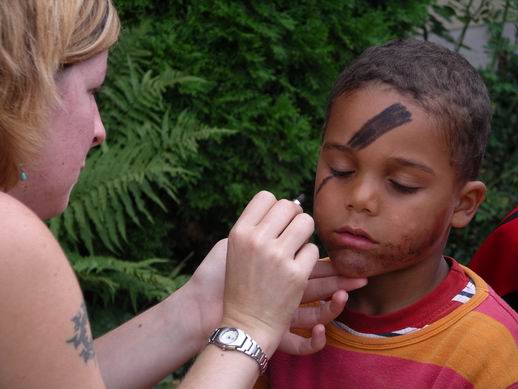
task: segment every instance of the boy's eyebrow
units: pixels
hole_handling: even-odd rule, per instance
[[[430,174],[435,175],[435,173],[433,169],[426,165],[422,163],[418,162],[414,160],[403,158],[391,158],[393,162],[394,162],[398,165],[405,167],[415,168],[423,171]]]

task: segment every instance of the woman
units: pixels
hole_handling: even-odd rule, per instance
[[[236,327],[252,338],[269,358],[279,344],[286,352],[311,353],[324,346],[323,323],[333,319],[343,308],[347,296],[345,290],[362,286],[365,280],[347,280],[336,276],[328,263],[317,263],[311,280],[307,282],[318,255],[315,246],[305,243],[313,231],[313,222],[295,203],[277,200],[266,191],[256,195],[235,225],[228,241],[220,241],[211,251],[187,284],[164,301],[99,339],[92,340],[86,309],[80,289],[71,267],[58,244],[41,220],[57,215],[67,206],[70,193],[84,165],[88,151],[103,142],[106,136],[94,97],[106,74],[108,49],[117,41],[120,23],[110,0],[3,0],[0,4],[0,264],[0,388],[130,388],[149,387],[203,350],[184,383],[188,387],[220,386],[228,388],[251,386],[259,373],[257,361],[243,352],[224,352],[216,346],[205,347],[209,335],[217,327]],[[287,332],[290,324],[313,329],[313,339],[305,340]],[[300,302],[327,298],[332,295],[331,300],[317,308],[296,309]]]

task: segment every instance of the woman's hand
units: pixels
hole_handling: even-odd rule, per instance
[[[231,240],[237,240],[233,253],[229,255],[228,271],[235,276],[232,282],[240,284],[231,287],[243,288],[246,294],[261,294],[262,287],[271,292],[269,296],[253,296],[253,300],[259,298],[264,305],[271,298],[280,301],[279,296],[284,297],[286,290],[286,280],[282,275],[277,264],[269,259],[261,250],[255,249],[255,258],[250,257],[251,245],[260,243],[268,246],[269,255],[276,255],[274,249],[282,251],[282,242],[278,242],[282,233],[289,233],[300,226],[292,226],[290,230],[282,228],[302,212],[299,206],[287,201],[277,202],[271,194],[262,192],[252,200],[233,230],[234,234],[237,227],[243,227],[251,235],[245,236],[237,236],[231,234]],[[293,317],[283,317],[286,329],[289,325],[300,328],[313,328],[312,338],[306,339],[290,333],[286,331],[280,344],[280,349],[289,353],[306,354],[318,351],[325,345],[325,335],[323,325],[337,317],[343,309],[347,298],[346,290],[356,289],[364,285],[366,281],[362,279],[348,279],[338,276],[330,262],[317,261],[307,282],[307,272],[304,280],[297,280],[304,283],[306,287],[301,302],[311,302],[330,299],[318,306],[297,308]],[[199,326],[201,347],[212,330],[221,324],[223,312],[223,302],[227,249],[228,241],[223,239],[215,245],[184,288],[189,291],[190,303],[188,309],[195,312],[192,322]],[[250,237],[256,237],[270,227],[260,223],[280,223],[273,227],[277,232],[267,234],[264,242],[249,242]],[[303,227],[305,234],[299,234],[298,242],[291,246],[303,245],[312,232],[312,222],[305,220],[310,225]],[[237,303],[231,298],[231,313],[230,320],[236,320],[231,317],[242,315],[237,311],[244,302],[241,298]],[[255,307],[245,308],[248,321],[256,323],[254,316],[250,316],[250,311],[263,312]],[[247,271],[250,260],[259,261],[249,274],[243,275],[243,269]],[[267,285],[254,284],[253,276],[267,280]],[[293,257],[298,248],[292,248],[292,258],[284,257],[284,261],[294,261]],[[244,275],[253,288],[247,291],[248,286],[243,280]],[[274,274],[277,290],[273,292],[273,278]],[[283,313],[287,312],[287,307],[281,303]],[[284,219],[279,218],[278,213],[284,213]],[[237,229],[238,233],[244,234],[241,229]],[[296,302],[297,307],[300,300],[299,296]],[[252,209],[255,214],[248,212]]]
[[[250,202],[230,232],[228,242],[225,285],[223,307],[223,324],[241,328],[252,335],[258,342],[266,353],[271,355],[277,347],[283,333],[290,323],[294,312],[300,303],[309,276],[318,258],[318,250],[316,245],[305,243],[314,231],[314,222],[310,216],[303,213],[300,206],[288,200],[277,201],[273,195],[267,192],[260,192]]]

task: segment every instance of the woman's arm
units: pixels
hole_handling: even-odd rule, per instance
[[[208,254],[189,281],[165,300],[94,341],[106,387],[112,389],[134,389],[150,387],[183,365],[202,350],[210,333],[221,322],[223,307],[223,293],[227,247],[227,239],[218,242]]]
[[[220,325],[223,313],[223,293],[227,239],[217,242],[186,285],[175,292],[165,300],[114,330],[95,340],[95,346],[105,382],[108,388],[146,388],[158,382],[164,377],[177,369],[203,349],[211,332]],[[336,276],[335,272],[330,263],[321,261],[315,268],[304,295],[303,302],[330,299],[327,303],[317,307],[300,308],[294,317],[293,326],[300,328],[310,328],[320,323],[327,323],[339,315],[343,309],[347,296],[344,290],[350,290],[363,286],[366,281],[359,279],[354,280]],[[325,334],[315,333],[312,339],[301,338],[287,332],[281,341],[281,350],[295,354],[306,354],[320,350],[325,345]]]
[[[0,388],[104,388],[99,367],[94,350],[90,328],[82,295],[76,278],[71,267],[62,251],[46,226],[29,210],[29,209],[0,191],[0,360]]]
[[[109,389],[124,388],[146,388],[156,383],[179,367],[201,351],[206,345],[208,337],[215,328],[221,325],[223,314],[223,304],[227,250],[227,239],[217,243],[194,273],[189,282],[164,301],[121,326],[96,340],[95,345],[106,385]],[[320,323],[325,324],[340,314],[348,297],[344,290],[350,290],[363,286],[366,281],[361,279],[347,279],[337,276],[335,270],[329,262],[318,262],[314,269],[303,296],[303,302],[330,299],[327,303],[317,307],[298,308],[292,323],[294,327],[311,328]],[[317,329],[310,340],[286,332],[281,343],[281,350],[297,354],[306,354],[320,350],[325,345],[325,333]]]

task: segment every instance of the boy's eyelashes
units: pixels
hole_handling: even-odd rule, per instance
[[[404,185],[393,179],[389,179],[389,182],[393,189],[400,193],[405,194],[412,194],[416,192],[422,188]],[[337,177],[348,177],[354,174],[354,170],[340,170],[330,167],[329,168],[332,176]]]
[[[351,170],[338,170],[330,167],[331,174],[336,177],[345,177],[349,176],[355,172]]]
[[[393,188],[397,191],[404,194],[412,194],[417,192],[420,188],[418,187],[413,187],[405,185],[403,185],[396,181],[391,179],[389,181]]]

